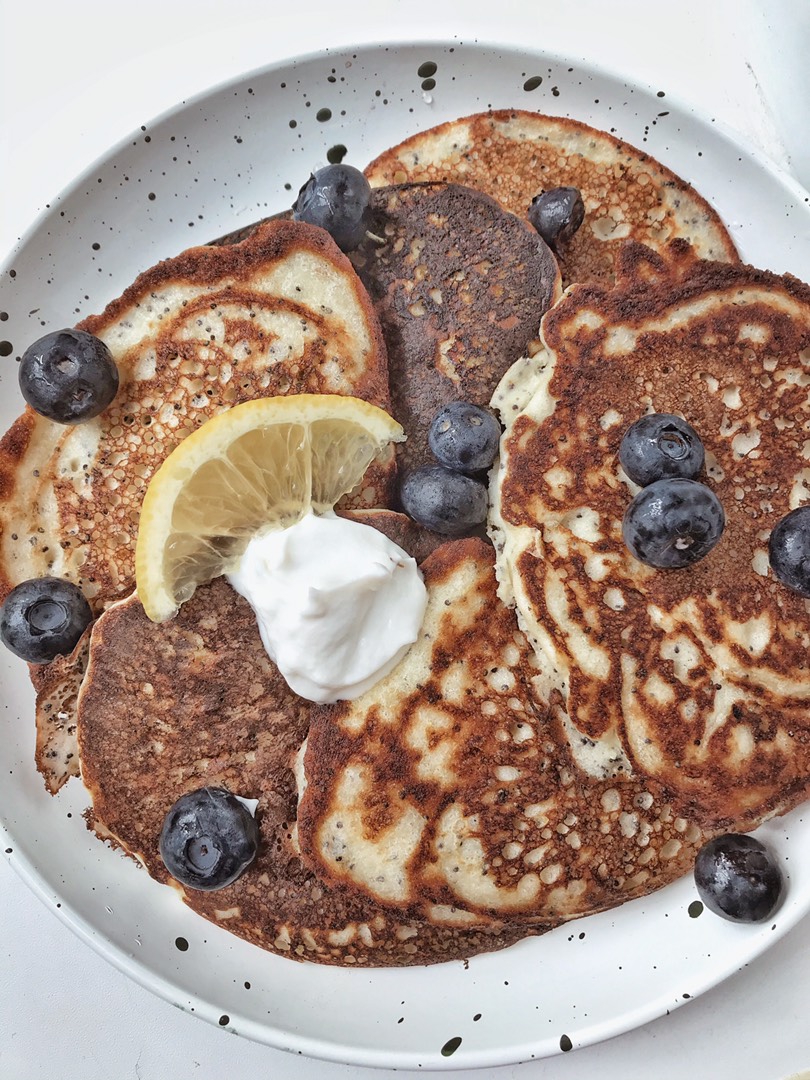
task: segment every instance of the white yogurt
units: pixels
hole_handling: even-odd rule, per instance
[[[248,600],[256,614],[263,645],[294,692],[313,702],[326,703],[359,697],[396,665],[419,634],[428,596],[416,561],[379,531],[369,526],[330,514],[309,514],[289,528],[266,533],[251,540],[236,569],[226,576],[233,587]]]

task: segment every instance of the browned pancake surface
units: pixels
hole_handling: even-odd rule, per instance
[[[572,737],[622,742],[633,767],[659,779],[677,802],[708,824],[747,829],[804,799],[810,784],[810,602],[779,583],[768,566],[768,538],[777,521],[810,495],[810,288],[794,279],[754,269],[695,260],[687,245],[675,243],[666,260],[639,246],[628,246],[616,289],[580,285],[543,322],[543,336],[553,360],[551,377],[513,424],[502,448],[503,470],[499,495],[506,545],[500,569],[512,583],[524,624],[545,658],[547,686],[561,679],[551,698],[572,722]],[[703,480],[721,500],[726,516],[725,532],[711,554],[683,570],[656,570],[635,560],[622,541],[622,519],[635,489],[620,470],[617,455],[625,429],[647,411],[679,413],[697,430],[707,451]]]
[[[513,943],[527,932],[494,923],[474,930],[429,925],[356,900],[338,889],[325,888],[301,863],[295,840],[297,794],[292,762],[308,730],[310,706],[292,693],[262,647],[253,611],[222,577],[200,588],[174,619],[157,626],[149,622],[135,596],[110,609],[94,627],[88,675],[79,700],[79,734],[83,779],[94,800],[90,822],[104,838],[111,833],[126,850],[138,856],[158,882],[170,881],[157,849],[164,815],[180,794],[207,785],[222,786],[242,797],[259,800],[260,849],[256,861],[234,884],[216,892],[183,891],[184,901],[199,914],[262,947],[290,957],[328,963],[374,965],[423,964],[464,957]]]
[[[603,910],[653,891],[688,872],[705,834],[686,817],[675,813],[657,782],[624,772],[597,781],[577,768],[561,726],[536,704],[531,682],[537,673],[533,651],[517,627],[515,615],[497,597],[492,548],[475,538],[442,545],[423,564],[429,604],[419,640],[392,673],[356,701],[313,709],[304,763],[306,789],[297,814],[302,854],[320,878],[403,912],[431,917],[454,906],[474,918],[553,923]]]
[[[471,115],[418,133],[380,155],[364,170],[373,186],[416,181],[452,181],[486,191],[514,214],[525,217],[534,195],[558,186],[579,187],[586,207],[585,221],[572,240],[558,251],[564,285],[577,281],[612,281],[617,252],[628,238],[658,248],[678,237],[689,239],[703,258],[738,262],[734,245],[716,212],[691,186],[644,151],[579,121],[518,110],[503,110]]]
[[[484,194],[455,184],[415,184],[385,188],[373,193],[371,231],[385,242],[369,239],[350,257],[371,297],[380,320],[388,351],[393,416],[404,426],[408,439],[397,450],[398,460],[409,468],[434,460],[427,447],[427,432],[435,412],[449,401],[462,400],[486,406],[503,373],[537,338],[541,318],[558,292],[558,272],[555,260],[535,231]]]

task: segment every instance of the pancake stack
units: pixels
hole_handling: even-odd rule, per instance
[[[62,573],[83,585],[99,618],[72,655],[38,670],[38,765],[52,792],[79,770],[92,799],[88,823],[209,920],[280,956],[350,966],[424,964],[468,957],[652,892],[688,872],[702,843],[731,827],[746,831],[804,799],[808,785],[808,603],[775,581],[767,563],[767,535],[780,516],[808,499],[810,289],[793,279],[742,267],[721,220],[691,187],[643,152],[578,122],[517,112],[471,116],[415,136],[371,162],[373,234],[347,259],[322,231],[287,220],[261,224],[240,240],[191,250],[148,271],[103,313],[81,324],[107,341],[122,371],[122,391],[99,420],[67,432],[25,412],[0,444],[0,579],[3,591],[34,573]],[[419,560],[429,595],[421,636],[394,670],[356,701],[316,707],[293,694],[263,649],[251,608],[222,578],[202,586],[167,623],[150,624],[133,589],[132,556],[138,507],[151,474],[181,438],[215,412],[253,396],[311,391],[360,395],[391,411],[409,435],[398,460],[378,461],[341,512],[387,532]],[[727,509],[727,530],[716,550],[687,571],[656,571],[635,561],[621,541],[621,519],[636,489],[617,464],[618,441],[631,421],[652,410],[681,413],[708,447],[705,477]],[[397,513],[396,472],[427,460],[426,428],[439,405],[457,399],[493,404],[504,424],[500,458],[490,474],[489,537],[446,542]],[[208,784],[258,802],[259,853],[238,881],[213,893],[184,889],[168,875],[157,850],[164,815],[179,796]],[[524,219],[533,196],[559,184],[579,187],[587,210],[579,232],[551,252]],[[37,498],[22,496],[35,469]]]

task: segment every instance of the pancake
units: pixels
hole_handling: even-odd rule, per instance
[[[404,550],[420,564],[437,548],[446,542],[446,537],[425,528],[403,513],[387,509],[364,509],[338,508],[338,515],[373,527],[384,534],[394,543]]]
[[[78,326],[106,341],[119,368],[120,387],[114,402],[96,419],[74,427],[56,425],[27,408],[0,443],[0,593],[29,577],[52,573],[78,583],[96,610],[132,591],[135,533],[143,494],[153,473],[183,437],[217,412],[251,398],[298,392],[352,394],[389,409],[386,356],[376,317],[350,264],[323,230],[290,221],[264,225],[245,241],[231,246],[193,248],[146,271],[100,315],[87,318]],[[362,505],[387,506],[386,477],[375,487],[364,480]]]
[[[89,627],[71,654],[57,657],[51,664],[28,666],[36,693],[36,738],[35,761],[47,789],[53,795],[71,778],[80,776],[80,765],[76,718],[76,704],[87,666],[91,629]],[[424,528],[405,515],[392,510],[337,507],[338,514],[351,520],[370,525],[382,532],[420,563],[446,539]]]
[[[263,649],[252,608],[221,578],[199,588],[175,618],[157,626],[149,621],[135,595],[112,606],[94,625],[87,676],[81,691],[78,711],[82,777],[93,799],[89,826],[139,860],[158,881],[174,885],[196,913],[261,947],[287,957],[341,965],[389,966],[434,963],[503,947],[526,935],[527,930],[494,922],[465,929],[463,915],[446,912],[444,920],[431,923],[390,912],[324,885],[303,866],[296,839],[295,757],[308,729],[310,706],[293,694]],[[234,884],[214,892],[185,890],[169,876],[158,854],[158,838],[166,811],[181,794],[205,785],[222,786],[243,797],[258,800],[259,850],[256,860]]]
[[[304,760],[303,792],[298,812],[298,833],[302,856],[323,883],[352,890],[356,897],[432,921],[454,907],[476,920],[507,919],[511,925],[553,924],[612,907],[658,888],[688,872],[705,834],[684,816],[675,815],[656,782],[623,773],[596,781],[577,768],[559,722],[537,706],[532,685],[538,663],[511,610],[497,600],[493,549],[479,539],[468,539],[444,544],[422,564],[429,600],[420,637],[394,671],[355,701],[313,708]]]
[[[427,446],[427,432],[436,410],[456,399],[487,406],[495,386],[512,363],[531,348],[538,335],[541,316],[559,296],[559,272],[553,255],[535,231],[484,194],[456,184],[416,184],[384,188],[372,194],[371,236],[350,257],[370,296],[379,317],[388,352],[393,416],[402,424],[408,439],[396,449],[399,464],[408,469],[434,460]]]
[[[492,532],[497,548],[501,597],[517,607],[520,624],[534,645],[540,666],[532,684],[564,729],[579,766],[599,778],[620,767],[659,781],[675,804],[705,827],[747,830],[806,799],[810,782],[810,602],[780,584],[768,566],[768,536],[781,517],[810,498],[810,288],[792,277],[697,259],[687,243],[675,241],[664,257],[636,244],[626,246],[615,288],[576,285],[543,322],[542,333],[547,352],[535,366],[535,391],[502,438],[500,470],[492,477]],[[647,411],[679,413],[697,430],[706,449],[705,481],[725,507],[726,527],[719,543],[705,558],[683,570],[656,570],[637,561],[622,542],[622,517],[636,489],[618,465],[618,448],[626,427]],[[509,414],[509,375],[498,390],[501,407]],[[517,399],[526,402],[526,385],[520,383]]]
[[[677,237],[688,239],[702,258],[738,262],[734,246],[716,211],[687,183],[644,152],[610,134],[569,118],[548,116],[517,110],[503,110],[471,115],[415,134],[377,157],[364,171],[373,187],[416,181],[455,181],[488,193],[514,214],[524,217],[534,196],[556,186],[574,186],[581,190],[586,212],[584,222],[571,241],[557,252],[564,286],[574,282],[612,282],[617,251],[625,240],[633,240],[658,249]]]
[[[35,762],[49,792],[54,795],[69,779],[80,775],[80,767],[76,725],[76,703],[87,665],[91,627],[87,628],[72,652],[44,665],[28,665],[36,696],[35,712],[36,723]]]
[[[28,408],[0,441],[0,600],[21,580],[46,574],[64,577],[80,585],[96,614],[134,588],[134,549],[141,502],[151,476],[182,438],[216,413],[254,397],[303,392],[353,394],[390,410],[386,353],[373,307],[349,262],[323,230],[290,221],[262,225],[244,242],[226,247],[195,247],[146,271],[100,315],[88,317],[78,326],[105,340],[118,366],[121,386],[113,403],[97,418],[72,428],[53,423]],[[51,792],[77,771],[69,730],[74,722],[72,706],[82,674],[82,650],[72,665],[63,659],[31,672],[37,691],[37,763]],[[384,507],[390,503],[395,467],[392,450],[370,467],[358,489],[343,501],[346,506]]]

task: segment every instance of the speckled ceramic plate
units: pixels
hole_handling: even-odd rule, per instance
[[[84,827],[85,791],[75,780],[57,798],[48,797],[33,765],[33,700],[24,666],[3,652],[0,661],[4,705],[0,719],[2,848],[35,891],[85,940],[130,976],[187,1011],[273,1046],[343,1062],[422,1069],[488,1066],[550,1055],[623,1032],[677,1007],[746,965],[810,909],[810,822],[800,810],[761,829],[780,855],[788,877],[787,899],[771,923],[739,927],[696,911],[694,886],[688,879],[649,897],[497,953],[428,969],[354,971],[298,964],[266,954],[195,916],[133,864],[93,839]],[[338,144],[348,148],[348,160],[360,164],[416,130],[487,107],[523,107],[582,119],[646,149],[697,187],[720,210],[746,260],[810,280],[810,213],[805,192],[750,149],[672,99],[666,87],[644,89],[603,71],[540,53],[457,43],[375,46],[309,56],[253,73],[179,106],[116,146],[57,199],[30,230],[2,270],[0,356],[16,356],[46,328],[98,311],[142,270],[158,260],[288,206],[302,181]],[[14,365],[5,360],[0,428],[6,428],[20,409]]]

